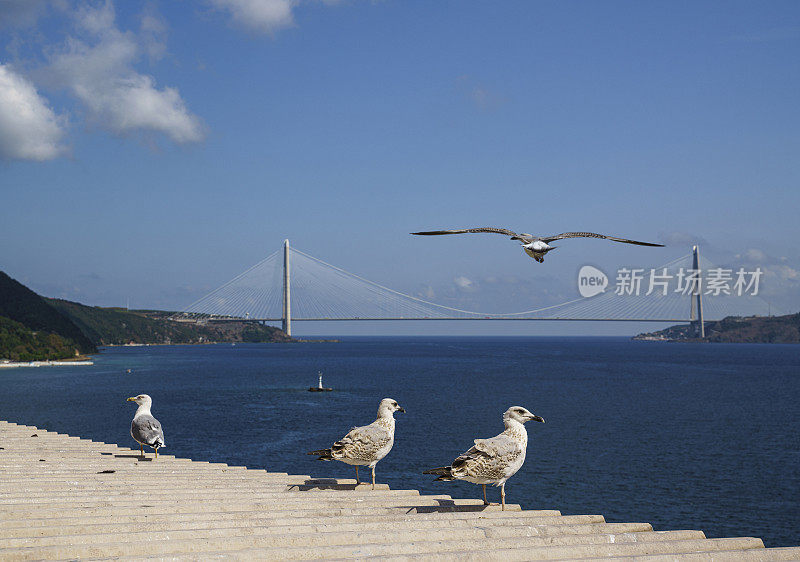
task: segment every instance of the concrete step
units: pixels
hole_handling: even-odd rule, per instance
[[[534,535],[525,527],[502,527],[490,529],[476,528],[421,528],[378,530],[358,530],[344,533],[338,532],[287,533],[263,527],[237,528],[220,528],[211,529],[162,531],[156,529],[140,532],[129,532],[122,534],[85,534],[78,537],[60,536],[33,538],[9,538],[3,540],[2,549],[26,547],[70,546],[78,542],[82,545],[129,542],[146,542],[192,540],[205,542],[215,539],[241,539],[245,537],[261,537],[273,547],[286,546],[324,546],[387,542],[454,541],[478,541],[488,539],[530,539],[529,544],[602,544],[618,542],[636,542],[656,540],[685,540],[706,538],[701,531],[678,531],[607,534],[594,533],[549,535],[544,536]]]
[[[56,486],[23,488],[19,487],[0,488],[0,499],[13,499],[17,497],[61,497],[84,496],[95,494],[122,495],[136,493],[140,494],[157,493],[181,493],[189,491],[196,491],[199,486],[210,494],[226,491],[237,493],[244,491],[261,491],[278,492],[292,494],[318,494],[322,492],[343,494],[349,492],[356,494],[369,492],[390,491],[388,484],[375,484],[375,491],[370,484],[343,484],[320,486],[300,486],[278,482],[248,482],[226,484],[218,482],[201,483],[192,487],[189,483],[162,482],[158,489],[151,492],[135,488],[142,481],[136,480],[129,480],[113,486]],[[412,490],[418,495],[418,490]]]
[[[50,447],[42,446],[26,448],[14,448],[0,436],[0,448],[0,462],[9,465],[17,463],[35,462],[37,455],[44,455],[71,465],[76,465],[87,462],[94,462],[104,459],[131,460],[140,460],[144,462],[165,463],[195,464],[205,466],[227,465],[228,464],[216,461],[201,461],[174,456],[165,449],[159,449],[159,455],[157,460],[152,450],[146,450],[144,458],[138,449],[119,448],[112,445],[95,446],[78,443],[65,447]],[[243,468],[236,465],[228,465],[232,468]]]
[[[179,479],[170,478],[161,480],[159,491],[177,491],[201,488],[205,490],[283,490],[287,492],[315,492],[324,490],[335,491],[372,491],[372,484],[341,483],[333,482],[317,484],[294,484],[290,481],[277,479],[247,480],[213,478],[205,479]],[[113,482],[87,482],[74,479],[57,483],[43,483],[39,486],[28,483],[8,484],[0,485],[0,497],[11,497],[30,493],[32,497],[49,494],[60,494],[64,492],[87,494],[94,492],[102,493],[107,492],[112,493],[130,491],[141,483],[141,479],[121,475]],[[374,490],[388,490],[390,485],[377,483]]]
[[[283,485],[273,486],[264,485],[238,488],[231,487],[212,489],[203,487],[200,491],[196,488],[162,488],[147,490],[133,488],[112,490],[77,491],[67,490],[54,494],[50,492],[32,492],[28,494],[0,494],[0,511],[9,505],[26,505],[51,503],[56,497],[59,503],[97,501],[105,502],[122,501],[184,500],[227,501],[244,498],[271,498],[286,499],[309,498],[313,500],[327,498],[340,500],[351,499],[359,500],[368,498],[381,499],[400,496],[420,496],[419,491],[414,489],[398,490],[378,489],[372,490],[371,485],[361,486],[357,489],[347,490],[316,489],[301,491]]]
[[[47,438],[25,438],[0,434],[0,439],[3,449],[0,449],[0,455],[5,456],[17,454],[27,451],[44,450],[62,451],[63,450],[78,450],[88,453],[95,451],[133,451],[133,447],[121,447],[112,443],[104,443],[86,440],[82,440],[59,437]],[[135,448],[136,452],[139,452],[138,447]],[[170,453],[168,452],[165,447],[165,452]]]
[[[217,498],[206,498],[201,492],[190,498],[174,498],[167,495],[161,496],[94,498],[40,498],[32,501],[18,500],[8,503],[0,503],[0,514],[28,511],[43,511],[75,509],[138,509],[144,504],[151,507],[158,507],[176,505],[190,506],[197,505],[204,506],[209,509],[221,506],[258,506],[278,508],[282,510],[301,508],[305,506],[335,506],[352,505],[398,507],[453,505],[460,506],[484,506],[481,499],[454,499],[446,495],[424,496],[405,494],[395,494],[395,491],[376,491],[376,493],[335,492],[304,493],[254,493],[252,498],[240,494],[233,499]]]
[[[134,559],[319,559],[349,559],[371,557],[394,559],[553,559],[722,560],[791,559],[800,549],[764,549],[760,538],[706,539],[702,531],[654,531],[648,523],[606,523],[601,515],[562,515],[556,510],[522,510],[512,503],[505,512],[476,498],[453,499],[448,495],[420,495],[417,490],[389,490],[385,484],[356,486],[354,479],[322,479],[177,458],[167,454],[141,459],[138,449],[83,440],[28,426],[18,426],[0,421],[0,560],[113,558]]]
[[[161,523],[179,521],[251,521],[255,524],[284,525],[319,525],[328,524],[334,521],[346,521],[356,523],[367,521],[377,521],[392,522],[413,519],[419,521],[430,521],[437,525],[456,519],[464,519],[479,524],[484,524],[494,518],[519,520],[523,524],[575,524],[604,523],[605,519],[600,515],[572,515],[562,516],[549,512],[527,511],[457,511],[438,513],[410,513],[352,514],[345,519],[337,519],[328,512],[319,514],[298,511],[281,514],[259,511],[249,511],[176,513],[171,511],[165,513],[127,514],[112,517],[79,515],[75,516],[66,515],[53,518],[26,518],[14,520],[0,519],[0,529],[18,528],[33,529],[57,526],[88,525],[110,523],[126,524],[139,523]]]
[[[190,481],[206,482],[210,480],[223,480],[229,477],[238,478],[238,474],[228,472],[224,470],[216,472],[200,472],[196,474],[179,471],[166,471],[152,472],[135,468],[107,465],[85,470],[78,470],[60,473],[42,473],[31,470],[23,473],[8,476],[2,480],[3,484],[13,485],[18,484],[22,485],[31,484],[33,477],[36,482],[59,484],[73,482],[91,477],[99,482],[111,482],[118,481],[122,476],[137,477],[141,482],[145,478],[168,478],[177,482]],[[279,476],[274,473],[251,474],[248,479],[253,482],[268,481],[300,485],[305,483],[301,480],[294,481],[286,476]],[[115,472],[104,472],[111,469]]]
[[[138,449],[119,448],[112,445],[86,445],[79,443],[66,447],[51,447],[41,446],[26,448],[19,447],[15,449],[8,441],[1,438],[3,448],[0,452],[0,462],[10,465],[16,462],[33,462],[36,455],[48,455],[67,464],[78,465],[84,462],[92,462],[103,458],[141,460],[147,462],[160,463],[177,463],[189,465],[207,466],[226,465],[226,463],[194,460],[171,455],[167,450],[159,450],[159,456],[157,460],[152,449],[145,450],[144,458]],[[70,452],[73,456],[69,456]]]
[[[394,561],[420,559],[435,561],[442,560],[576,560],[590,557],[629,556],[670,553],[673,560],[682,559],[679,555],[701,551],[712,552],[752,549],[764,550],[760,539],[746,538],[729,539],[698,539],[671,541],[657,541],[604,544],[582,544],[568,545],[550,544],[543,546],[512,546],[512,541],[496,543],[489,541],[474,548],[464,548],[456,541],[444,543],[428,542],[421,543],[371,544],[354,547],[338,546],[315,552],[309,549],[291,548],[283,549],[282,558],[287,559],[354,559],[362,559],[375,556]],[[228,553],[231,558],[252,559],[256,551],[252,550],[248,552]],[[267,550],[258,550],[258,556],[268,557],[279,554],[277,549]]]
[[[275,519],[219,520],[215,519],[188,521],[138,522],[79,525],[55,525],[44,527],[24,527],[0,529],[0,539],[49,537],[62,536],[76,538],[82,535],[96,535],[112,533],[133,533],[157,531],[180,531],[228,528],[232,529],[263,528],[272,533],[290,534],[305,533],[352,533],[362,531],[429,529],[480,528],[488,531],[495,526],[504,529],[523,528],[525,536],[549,536],[567,534],[614,534],[653,531],[649,523],[596,523],[572,524],[553,521],[546,524],[533,524],[521,518],[505,518],[483,519],[479,523],[466,519],[439,520],[433,524],[428,520],[412,517],[401,520],[370,519],[359,522],[331,522],[306,524],[301,520],[288,525],[277,525]]]
[[[686,553],[680,555],[680,562],[758,562],[781,561],[800,561],[800,547],[784,547],[782,548],[773,548],[725,551]],[[677,559],[675,554],[656,554],[650,555],[631,557],[596,558],[582,559],[581,562],[633,561],[638,562],[673,562]]]
[[[707,550],[730,550],[734,548],[758,548],[761,543],[758,539],[722,539],[720,543],[705,539],[670,539],[683,536],[680,530],[673,535],[660,535],[654,532],[613,535],[566,535],[550,537],[511,537],[499,539],[484,537],[479,532],[463,533],[465,537],[443,540],[443,536],[454,531],[433,530],[425,533],[359,533],[341,536],[354,542],[350,544],[330,544],[327,537],[316,535],[276,536],[230,536],[222,538],[176,538],[149,542],[81,544],[14,548],[0,548],[0,559],[11,560],[44,559],[165,555],[251,549],[258,548],[257,556],[266,559],[360,558],[371,555],[424,554],[524,549],[538,552],[567,551],[574,558],[599,552],[639,554]]]
[[[101,453],[91,456],[77,457],[67,462],[54,457],[51,463],[47,463],[48,451],[33,451],[28,454],[27,460],[16,461],[2,456],[3,451],[0,451],[0,461],[4,461],[4,469],[10,472],[19,471],[23,468],[51,469],[60,467],[64,470],[82,469],[104,464],[115,463],[121,466],[135,466],[141,468],[162,469],[171,468],[202,469],[210,471],[222,469],[233,472],[237,472],[245,476],[254,473],[275,473],[279,471],[269,471],[265,469],[252,469],[220,463],[206,463],[189,460],[175,460],[160,454],[158,459],[154,459],[152,455],[142,459],[137,452],[107,453]],[[80,455],[81,451],[76,451],[74,455]]]
[[[329,515],[334,516],[367,515],[381,515],[387,513],[421,513],[463,511],[481,512],[500,511],[500,506],[484,506],[478,503],[462,503],[467,500],[453,500],[453,504],[447,503],[442,504],[418,501],[392,505],[378,504],[353,505],[343,504],[318,503],[314,505],[299,503],[286,506],[272,502],[257,502],[246,504],[232,504],[218,503],[211,505],[200,502],[188,504],[182,502],[166,503],[159,505],[141,504],[125,506],[93,507],[78,507],[78,511],[85,516],[91,515],[109,517],[128,514],[132,511],[144,514],[169,513],[190,513],[212,510],[223,512],[277,513],[287,516]],[[0,511],[0,519],[59,518],[64,516],[64,511],[56,506],[50,509],[33,509],[22,506],[8,511]],[[506,505],[506,512],[520,511],[519,505]]]
[[[21,479],[27,474],[36,473],[44,478],[54,479],[63,478],[75,474],[110,468],[137,474],[182,474],[193,477],[199,477],[215,475],[222,475],[244,479],[249,478],[286,476],[288,474],[274,471],[251,470],[228,467],[221,465],[211,467],[207,466],[186,465],[182,464],[157,461],[141,461],[134,459],[112,460],[108,459],[93,463],[80,463],[73,466],[60,465],[56,462],[51,462],[37,459],[33,464],[22,464],[12,467],[0,467],[0,471],[11,479]]]
[[[180,471],[171,471],[149,472],[143,469],[114,465],[107,465],[92,468],[72,471],[66,471],[62,474],[37,474],[29,470],[15,475],[0,471],[5,476],[0,483],[11,485],[22,484],[20,485],[31,484],[31,477],[35,475],[36,482],[57,484],[72,483],[88,475],[92,475],[92,481],[101,482],[114,482],[119,480],[120,476],[127,476],[138,477],[152,475],[168,475],[171,480],[179,482],[186,481],[207,481],[212,480],[227,481],[228,479],[238,481],[272,481],[290,483],[298,485],[304,484],[311,477],[299,475],[289,475],[282,473],[253,472],[245,475],[241,473],[223,470],[194,473],[184,473]],[[113,469],[114,473],[106,474],[98,472],[98,470]]]

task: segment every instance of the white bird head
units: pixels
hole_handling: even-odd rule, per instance
[[[146,394],[141,394],[137,396],[127,398],[127,401],[134,402],[140,406],[144,406],[150,408],[152,404],[152,400],[150,396]]]
[[[535,421],[543,423],[546,421],[541,417],[534,414],[525,408],[520,406],[512,406],[504,413],[503,418],[504,422],[510,420],[514,420],[520,423],[525,423],[528,421]]]
[[[405,409],[400,406],[399,405],[396,400],[389,398],[384,398],[379,405],[378,414],[379,417],[392,417],[394,412],[400,412],[405,413]]]

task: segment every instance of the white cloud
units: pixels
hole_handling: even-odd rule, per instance
[[[294,26],[294,9],[302,3],[308,4],[311,0],[206,0],[210,5],[219,10],[229,13],[234,23],[239,26],[254,32],[271,34],[283,28]],[[335,6],[343,4],[343,0],[317,0],[322,4],[329,6]]]
[[[208,0],[217,8],[229,12],[234,22],[243,27],[257,32],[272,33],[279,29],[293,25],[294,21],[292,10],[298,4],[298,0]]]
[[[734,257],[750,269],[754,269],[759,266],[763,271],[766,279],[772,278],[773,282],[778,283],[780,287],[796,286],[800,281],[800,271],[794,268],[789,265],[789,261],[786,257],[777,258],[770,255],[761,249],[757,248],[749,248]]]
[[[751,248],[746,250],[743,254],[737,254],[736,258],[745,260],[750,263],[764,263],[768,261],[772,261],[763,250],[755,248]]]
[[[416,292],[416,296],[427,300],[431,300],[436,298],[436,293],[431,285],[426,285]]]
[[[562,278],[546,275],[539,275],[519,277],[512,275],[500,275],[474,276],[470,274],[462,274],[446,281],[427,283],[417,287],[415,291],[416,296],[437,304],[475,312],[489,313],[513,313],[561,303],[575,299],[577,292],[574,284],[565,284]]]
[[[55,158],[64,153],[66,148],[60,143],[64,133],[59,118],[48,105],[45,99],[39,95],[34,85],[28,80],[15,72],[7,65],[0,64],[0,158],[9,159],[22,159],[42,161]]]
[[[40,73],[44,80],[57,87],[65,88],[86,107],[88,121],[118,134],[145,131],[163,133],[177,143],[198,142],[204,138],[205,132],[200,119],[189,111],[176,88],[166,87],[159,89],[153,77],[137,72],[132,66],[143,53],[155,57],[162,53],[164,25],[150,13],[143,18],[141,36],[119,30],[116,26],[113,3],[109,1],[98,7],[84,7],[75,14],[76,22],[81,38],[70,37],[63,48],[51,53],[49,66]]]
[[[759,295],[770,302],[773,306],[773,314],[777,308],[780,314],[795,312],[800,308],[800,270],[792,266],[797,263],[797,259],[791,260],[785,257],[775,257],[760,248],[746,248],[740,253],[735,255],[732,262],[727,266],[735,271],[742,267],[747,271],[754,271],[759,268],[762,272]]]
[[[166,51],[167,24],[157,11],[150,4],[146,8],[144,13],[141,18],[140,36],[143,47],[151,60],[156,60],[160,59],[165,55]]]
[[[775,271],[780,278],[785,281],[795,282],[800,282],[800,271],[791,267],[787,265],[774,265],[771,269]]]
[[[463,276],[455,277],[453,281],[457,287],[462,290],[468,291],[469,290],[474,290],[474,285],[472,281],[468,278]]]

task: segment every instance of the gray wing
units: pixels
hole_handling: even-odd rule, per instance
[[[475,445],[469,450],[474,452],[473,454],[479,453],[493,457],[503,457],[507,455],[512,454],[520,449],[519,443],[504,434],[501,434],[495,437],[487,439],[474,439]]]
[[[344,458],[370,461],[374,460],[378,452],[390,442],[391,436],[387,430],[379,426],[371,425],[354,428],[344,437],[340,440],[333,444],[331,449],[333,457],[339,459]]]
[[[443,230],[431,231],[415,232],[410,234],[417,235],[443,235],[450,234],[473,233],[493,233],[505,235],[511,237],[512,240],[519,240],[524,241],[527,243],[532,242],[534,238],[526,234],[518,234],[508,229],[489,227],[483,227],[479,228],[462,229],[450,230]]]
[[[524,452],[519,443],[503,434],[489,439],[476,439],[474,446],[454,460],[452,464],[453,473],[458,477],[495,478],[502,478],[506,468]]]
[[[541,237],[540,240],[549,243],[556,240],[562,239],[583,237],[590,238],[599,238],[619,242],[638,245],[656,247],[663,247],[663,244],[659,244],[632,240],[594,233],[586,232],[567,232],[556,235],[545,237]]]
[[[156,444],[160,447],[164,445],[164,434],[160,423],[153,417],[149,415],[140,415],[132,421],[131,428],[131,434],[136,441],[151,446],[155,446]]]

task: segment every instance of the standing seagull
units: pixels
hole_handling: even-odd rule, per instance
[[[353,428],[345,437],[334,443],[330,449],[317,450],[307,453],[311,455],[319,455],[319,460],[329,461],[335,459],[356,467],[356,481],[360,485],[358,466],[369,466],[371,470],[372,482],[372,489],[375,490],[375,465],[389,453],[393,445],[395,428],[395,421],[393,415],[395,411],[406,413],[404,408],[400,407],[396,401],[390,398],[384,398],[380,403],[376,420],[369,425]]]
[[[510,236],[512,240],[518,240],[527,254],[538,262],[543,263],[545,254],[557,246],[549,246],[550,242],[561,239],[585,237],[590,238],[600,238],[623,243],[655,247],[664,247],[660,244],[637,241],[588,232],[567,232],[556,235],[543,237],[535,236],[525,233],[518,234],[507,229],[488,227],[477,228],[416,232],[410,234],[417,235],[439,235],[469,233],[493,233]]]
[[[158,459],[158,448],[165,445],[164,435],[160,422],[153,417],[150,410],[152,404],[152,400],[150,396],[145,394],[141,394],[137,396],[127,398],[127,401],[131,401],[137,403],[138,407],[131,424],[131,435],[140,445],[141,456],[144,458],[143,446],[147,445],[153,448],[155,452],[155,458]]]
[[[502,510],[505,510],[505,482],[519,470],[524,462],[528,438],[524,423],[530,420],[545,423],[544,419],[519,406],[512,406],[503,415],[505,430],[500,434],[490,439],[474,439],[474,446],[454,460],[451,465],[428,470],[422,473],[438,475],[437,481],[451,481],[457,479],[482,485],[484,505],[489,505],[486,496],[486,484],[493,484],[501,487],[501,500]]]

